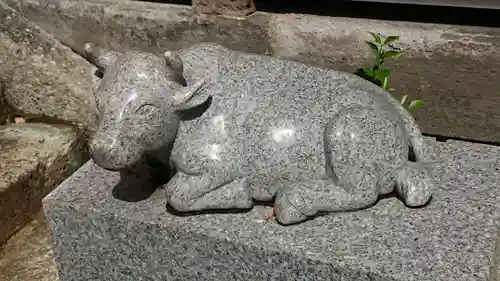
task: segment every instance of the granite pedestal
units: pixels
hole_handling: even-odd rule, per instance
[[[221,281],[294,280],[405,281],[476,281],[497,280],[497,242],[500,211],[497,205],[500,200],[499,148],[451,141],[444,143],[434,143],[434,156],[436,168],[433,177],[438,184],[431,201],[426,207],[415,209],[408,208],[395,198],[381,199],[374,207],[361,211],[328,215],[297,225],[284,227],[273,221],[264,221],[263,217],[271,211],[269,207],[255,207],[251,212],[236,214],[210,214],[182,217],[175,216],[167,212],[164,194],[160,189],[146,200],[134,203],[121,201],[113,197],[112,190],[119,180],[119,174],[103,170],[90,161],[44,199],[44,208],[52,230],[56,259],[59,268],[61,281],[133,281],[144,280]]]

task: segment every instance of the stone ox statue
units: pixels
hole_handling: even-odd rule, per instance
[[[143,161],[145,155],[151,155],[166,165],[173,165],[177,173],[163,186],[169,206],[179,212],[240,209],[252,208],[254,201],[273,201],[276,218],[282,224],[298,223],[321,213],[363,209],[375,204],[379,196],[394,193],[408,206],[422,206],[430,200],[433,184],[426,169],[427,146],[414,120],[392,96],[377,86],[351,74],[309,66],[301,63],[231,51],[217,44],[202,44],[175,53],[168,50],[162,57],[151,53],[100,51],[87,43],[85,48],[87,56],[102,71],[103,76],[95,91],[100,114],[100,123],[90,145],[92,160],[102,168],[115,171],[124,171]],[[185,113],[205,105],[202,114],[194,118],[184,118]]]

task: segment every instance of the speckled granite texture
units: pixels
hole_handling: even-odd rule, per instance
[[[44,199],[44,208],[53,232],[56,260],[59,266],[61,281],[91,281],[182,280],[190,281],[281,280],[418,281],[476,281],[497,280],[496,254],[497,226],[500,219],[500,210],[497,206],[500,199],[499,148],[458,142],[434,143],[434,170],[432,176],[439,184],[429,205],[420,209],[410,209],[394,198],[383,199],[370,209],[354,212],[329,215],[298,225],[284,227],[273,221],[262,221],[262,217],[269,211],[267,207],[257,207],[248,213],[236,214],[211,214],[176,218],[165,210],[166,201],[160,189],[147,200],[133,203],[120,201],[112,197],[111,190],[120,178],[118,173],[106,171],[89,162]]]

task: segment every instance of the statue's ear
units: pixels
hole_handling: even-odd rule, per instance
[[[174,100],[172,105],[176,111],[181,111],[188,110],[195,107],[199,106],[206,102],[210,98],[210,94],[203,94],[200,90],[207,82],[203,79],[192,85],[188,86],[182,88],[177,90],[174,95]]]
[[[109,67],[113,64],[116,59],[121,53],[110,50],[102,50],[96,46],[90,43],[85,43],[84,49],[85,55],[90,62],[95,65],[103,72]]]

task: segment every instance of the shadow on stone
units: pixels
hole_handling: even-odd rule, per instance
[[[128,202],[136,202],[144,200],[150,197],[158,187],[155,182],[144,178],[139,178],[135,175],[131,174],[127,174],[121,173],[121,178],[118,184],[114,186],[112,191],[112,195],[117,199]]]
[[[189,110],[184,111],[179,113],[181,118],[181,120],[186,121],[192,120],[197,118],[201,116],[210,106],[213,100],[212,96],[210,96],[207,100],[207,101],[200,105]]]
[[[116,199],[128,202],[137,202],[148,199],[156,190],[158,188],[169,181],[173,173],[172,169],[168,167],[152,156],[148,155],[145,162],[140,164],[128,171],[120,171],[120,181],[113,187],[112,194]]]
[[[169,204],[166,204],[166,208],[169,213],[175,216],[182,217],[186,217],[200,215],[221,214],[237,214],[246,213],[250,212],[253,208],[241,209],[214,209],[210,210],[196,211],[180,212],[171,207]]]
[[[185,212],[180,212],[171,207],[167,202],[166,207],[167,210],[170,214],[181,217],[185,217],[197,215],[222,214],[238,214],[250,212],[253,208],[253,207],[245,209],[216,209],[199,211]],[[253,199],[253,205],[256,206],[262,206],[273,207],[274,205],[275,197],[275,195],[271,201],[260,201]]]

